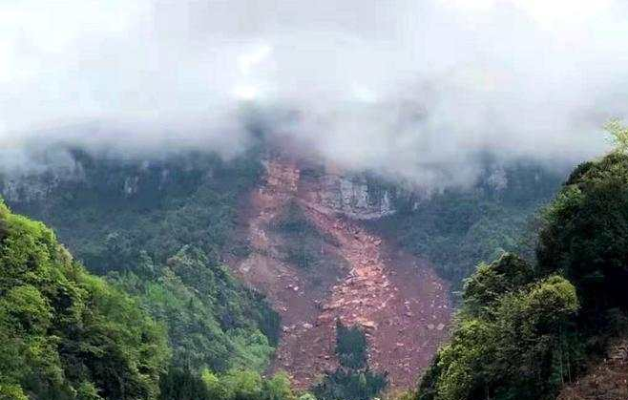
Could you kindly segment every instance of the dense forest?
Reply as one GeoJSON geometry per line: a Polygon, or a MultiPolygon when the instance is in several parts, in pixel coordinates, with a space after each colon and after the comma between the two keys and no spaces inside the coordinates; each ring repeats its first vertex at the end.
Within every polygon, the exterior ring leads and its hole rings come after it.
{"type": "Polygon", "coordinates": [[[412,252],[431,261],[439,273],[453,283],[454,290],[459,290],[463,280],[472,273],[479,262],[495,259],[503,251],[521,251],[527,257],[532,255],[528,250],[534,241],[538,224],[537,211],[552,199],[567,174],[562,168],[551,169],[534,162],[517,162],[505,166],[486,160],[483,174],[471,188],[452,188],[423,197],[401,195],[394,198],[398,212],[394,215],[374,223],[375,229],[382,230],[392,237],[396,237],[400,245],[412,252]]]}
{"type": "Polygon", "coordinates": [[[364,333],[359,327],[347,327],[337,320],[336,329],[336,351],[340,366],[334,371],[329,371],[313,389],[313,394],[320,400],[333,400],[337,399],[354,400],[367,400],[375,397],[381,393],[387,386],[386,374],[370,370],[368,363],[368,343],[364,333]]]}
{"type": "MultiPolygon", "coordinates": [[[[505,254],[491,264],[482,264],[472,276],[465,281],[462,303],[450,343],[440,351],[419,385],[417,400],[490,399],[554,399],[563,387],[575,381],[599,360],[603,359],[609,343],[628,334],[628,298],[625,291],[628,285],[628,156],[619,149],[599,160],[582,164],[574,170],[553,202],[543,211],[535,261],[531,263],[513,254],[505,254]]],[[[602,387],[603,379],[598,377],[594,398],[624,398],[628,390],[625,380],[611,382],[610,387],[602,387]]]]}
{"type": "MultiPolygon", "coordinates": [[[[0,337],[3,341],[3,350],[0,354],[0,398],[13,400],[34,399],[74,399],[87,400],[110,399],[215,400],[296,400],[297,396],[291,388],[289,378],[283,373],[264,379],[252,363],[225,371],[213,366],[192,370],[190,365],[181,367],[170,363],[173,349],[169,346],[167,324],[156,322],[145,310],[153,311],[156,306],[143,296],[131,297],[119,289],[105,280],[89,274],[57,241],[53,232],[42,224],[10,212],[4,204],[0,204],[0,262],[3,266],[0,276],[0,337]]],[[[386,385],[386,377],[368,370],[366,337],[359,329],[346,327],[338,323],[337,351],[342,366],[313,389],[324,399],[340,398],[366,400],[380,392],[386,385]]],[[[178,261],[191,269],[203,269],[203,264],[197,264],[185,254],[177,254],[178,261]]],[[[298,399],[313,400],[313,395],[304,392],[298,399]]],[[[200,312],[191,301],[186,306],[193,312],[200,312]]],[[[220,299],[222,295],[215,293],[203,297],[220,299]]],[[[223,357],[238,357],[237,352],[223,357]]],[[[164,318],[182,318],[165,314],[164,318]]],[[[174,332],[186,338],[186,332],[174,332]]],[[[121,280],[127,286],[130,278],[121,280]]]]}
{"type": "Polygon", "coordinates": [[[0,356],[0,399],[95,399],[156,398],[159,393],[159,376],[166,371],[170,355],[164,327],[149,317],[134,300],[102,279],[88,274],[57,241],[53,233],[43,225],[11,213],[4,204],[0,204],[0,320],[0,338],[2,345],[0,356]]]}
{"type": "MultiPolygon", "coordinates": [[[[167,326],[172,349],[174,366],[199,371],[206,367],[221,372],[240,367],[263,370],[277,342],[279,319],[260,294],[245,287],[232,277],[222,263],[221,255],[227,252],[246,252],[246,247],[231,240],[236,218],[237,203],[240,195],[254,185],[261,170],[258,153],[254,151],[236,160],[225,162],[212,155],[189,154],[151,163],[92,155],[77,149],[71,149],[71,155],[79,167],[77,179],[57,180],[59,184],[48,187],[45,197],[34,196],[27,191],[38,183],[17,187],[19,201],[8,201],[15,210],[44,221],[56,230],[61,240],[90,271],[103,276],[115,286],[137,297],[149,314],[167,326]]],[[[55,181],[53,177],[37,176],[32,179],[55,181]]]]}
{"type": "MultiPolygon", "coordinates": [[[[168,346],[161,346],[171,357],[161,360],[157,374],[165,373],[161,386],[169,382],[200,382],[201,373],[229,374],[230,379],[246,379],[235,372],[256,376],[262,386],[260,374],[266,367],[278,339],[279,317],[270,307],[262,295],[246,287],[232,276],[221,260],[222,255],[247,253],[246,245],[232,241],[239,198],[254,185],[261,170],[259,152],[253,151],[240,158],[226,162],[217,157],[205,154],[189,154],[151,163],[96,156],[79,149],[70,149],[71,155],[78,166],[68,177],[58,178],[51,169],[47,174],[21,177],[19,182],[3,179],[4,192],[14,193],[7,200],[18,211],[44,221],[54,227],[62,241],[91,272],[102,276],[108,290],[132,295],[134,307],[164,333],[160,338],[167,341],[168,346]]],[[[183,395],[166,388],[161,398],[181,399],[183,395]]],[[[106,398],[137,398],[126,395],[110,395],[98,390],[106,398]]],[[[153,388],[141,398],[154,398],[159,391],[153,388]]],[[[137,319],[133,313],[127,313],[130,320],[137,319]]]]}
{"type": "Polygon", "coordinates": [[[628,400],[628,101],[628,45],[628,0],[0,0],[0,400],[628,400]]]}
{"type": "Polygon", "coordinates": [[[71,400],[126,399],[219,400],[254,399],[265,400],[296,400],[286,376],[280,373],[266,380],[253,370],[235,369],[219,375],[206,369],[199,373],[192,373],[187,369],[168,367],[171,354],[164,325],[158,323],[145,312],[139,302],[102,279],[89,274],[57,241],[54,233],[42,224],[11,213],[4,204],[0,204],[0,300],[0,337],[2,344],[0,355],[0,398],[4,400],[47,399],[71,400]]]}

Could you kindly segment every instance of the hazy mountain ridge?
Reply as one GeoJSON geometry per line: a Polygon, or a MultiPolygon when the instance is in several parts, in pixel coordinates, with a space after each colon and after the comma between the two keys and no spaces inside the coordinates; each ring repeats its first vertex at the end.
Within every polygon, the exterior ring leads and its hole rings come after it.
{"type": "MultiPolygon", "coordinates": [[[[297,163],[295,181],[272,174],[265,178],[266,171],[283,158],[269,143],[229,162],[199,152],[154,159],[132,159],[97,155],[78,149],[70,150],[72,169],[44,168],[27,174],[6,176],[0,187],[14,209],[45,221],[57,229],[61,238],[92,271],[109,274],[109,279],[139,297],[153,316],[170,324],[175,365],[208,366],[218,372],[240,364],[262,369],[268,362],[278,337],[278,323],[257,295],[230,281],[217,266],[255,253],[255,241],[238,233],[253,209],[246,199],[266,179],[279,179],[269,184],[294,190],[296,203],[317,220],[319,228],[327,230],[327,219],[344,218],[347,224],[363,224],[365,238],[374,235],[408,249],[414,256],[427,257],[445,277],[457,279],[468,274],[472,266],[491,254],[463,250],[451,252],[464,255],[464,264],[455,275],[448,275],[447,270],[457,259],[440,264],[453,247],[445,247],[442,241],[464,249],[466,238],[482,224],[500,224],[500,216],[512,212],[521,222],[533,213],[557,180],[555,173],[540,166],[504,166],[488,162],[482,179],[470,188],[437,192],[417,191],[406,185],[388,181],[371,174],[346,173],[335,167],[308,158],[297,163]],[[217,322],[199,330],[180,318],[186,314],[164,301],[172,296],[178,302],[197,302],[194,318],[217,322]],[[215,291],[207,291],[199,274],[207,265],[224,287],[215,291]],[[227,290],[231,299],[257,311],[250,313],[211,298],[227,290]],[[202,338],[219,338],[220,346],[188,342],[192,330],[202,338]],[[231,312],[239,317],[229,322],[231,312]],[[520,208],[522,193],[526,199],[520,208]],[[398,227],[392,232],[386,227],[398,227]]],[[[311,264],[303,279],[315,282],[342,278],[344,265],[327,277],[315,275],[324,265],[331,267],[338,256],[324,257],[318,253],[318,246],[329,246],[330,255],[337,252],[337,238],[327,244],[306,244],[274,243],[266,251],[284,263],[311,264]]],[[[509,229],[508,238],[490,233],[479,242],[472,237],[473,245],[484,243],[491,253],[511,247],[526,226],[522,223],[509,229]]],[[[309,290],[303,282],[269,288],[248,282],[273,298],[309,290]]],[[[407,360],[400,364],[403,386],[408,389],[418,371],[409,354],[407,360]]],[[[393,370],[392,358],[383,355],[377,360],[379,371],[393,370]]],[[[427,332],[439,332],[446,325],[441,320],[423,324],[427,332]]],[[[263,265],[258,257],[246,264],[255,271],[263,265]]],[[[292,323],[284,323],[283,337],[292,336],[292,323]]],[[[416,318],[424,311],[420,309],[400,311],[416,318]]],[[[290,354],[292,368],[300,368],[298,356],[290,354]]],[[[324,242],[337,234],[322,232],[324,242]]],[[[414,307],[413,299],[406,299],[404,308],[414,307]]],[[[415,339],[399,339],[391,343],[411,343],[415,339]]],[[[333,342],[329,342],[329,357],[334,357],[333,342]]],[[[304,321],[305,326],[316,326],[316,321],[304,321]]],[[[422,354],[423,366],[431,354],[422,354]]],[[[382,255],[399,257],[382,249],[382,255]]],[[[386,304],[386,299],[373,299],[376,303],[386,304]]],[[[361,321],[373,325],[371,316],[361,321]]],[[[270,230],[263,235],[275,235],[270,230]]]]}
{"type": "MultiPolygon", "coordinates": [[[[576,381],[610,336],[608,325],[619,329],[623,311],[603,318],[602,335],[592,335],[586,328],[577,328],[592,307],[604,307],[586,287],[589,277],[567,272],[581,265],[563,262],[563,272],[555,270],[553,251],[570,251],[556,218],[581,218],[577,211],[582,204],[597,211],[597,190],[624,189],[623,175],[612,175],[625,166],[624,156],[614,153],[603,160],[579,166],[541,220],[532,218],[551,196],[563,175],[533,164],[488,167],[482,180],[470,188],[425,194],[369,175],[344,175],[334,167],[287,159],[275,150],[263,148],[230,162],[197,153],[177,160],[129,162],[87,157],[78,162],[80,173],[46,182],[43,174],[10,184],[7,198],[14,208],[49,221],[91,269],[106,274],[109,281],[132,294],[152,317],[167,324],[174,358],[163,392],[176,397],[182,381],[198,382],[199,393],[245,377],[227,372],[244,365],[262,371],[273,359],[273,372],[286,367],[294,376],[297,389],[312,387],[322,400],[335,399],[337,392],[350,400],[371,397],[386,384],[377,373],[390,371],[394,388],[412,388],[414,376],[436,349],[414,351],[414,341],[448,329],[444,318],[432,323],[429,302],[441,311],[446,292],[427,291],[437,297],[402,298],[412,291],[394,289],[413,282],[417,271],[428,271],[426,265],[410,262],[422,255],[456,287],[478,261],[488,261],[505,250],[522,250],[530,260],[539,240],[525,233],[528,228],[541,225],[540,265],[553,271],[545,276],[530,262],[508,255],[480,268],[465,285],[459,314],[453,328],[453,341],[438,353],[419,389],[419,399],[473,398],[487,394],[494,398],[534,393],[551,400],[566,383],[573,382],[563,396],[591,389],[588,379],[617,376],[621,371],[590,368],[594,377],[576,381]],[[541,380],[533,380],[527,373],[503,375],[507,380],[491,380],[474,374],[507,360],[523,359],[525,368],[540,371],[541,380]],[[356,327],[365,335],[351,354],[340,353],[335,321],[356,327]],[[323,343],[322,381],[302,375],[301,367],[315,361],[307,346],[323,343]],[[269,295],[271,302],[286,319],[282,324],[260,294],[233,278],[223,261],[244,281],[269,295]],[[467,367],[478,360],[466,357],[478,342],[486,344],[486,363],[467,367]],[[400,261],[413,266],[397,280],[401,264],[391,268],[399,254],[387,248],[413,252],[400,261]],[[310,299],[314,320],[297,320],[310,315],[304,309],[290,315],[299,298],[310,299]],[[265,287],[262,281],[248,279],[266,268],[278,285],[265,287]],[[514,344],[522,334],[542,341],[540,347],[514,344]],[[225,383],[205,385],[198,376],[206,367],[205,382],[214,382],[213,372],[225,377],[225,383]],[[457,379],[462,372],[473,379],[471,386],[457,379]],[[352,364],[357,354],[367,354],[365,363],[352,364]],[[243,235],[257,215],[263,217],[251,226],[252,236],[243,235]],[[394,321],[394,330],[386,330],[386,321],[394,321]],[[378,316],[379,311],[394,311],[394,315],[378,316]],[[587,337],[600,341],[597,345],[582,340],[587,337]],[[402,355],[395,348],[413,350],[402,355]],[[390,299],[396,306],[382,307],[390,299]],[[593,197],[581,197],[590,189],[593,197]],[[33,193],[27,192],[34,179],[33,193]]],[[[609,215],[601,213],[592,224],[624,220],[619,207],[609,215]]],[[[429,274],[421,276],[421,282],[437,287],[440,281],[429,274]]],[[[582,242],[586,247],[615,236],[621,240],[620,231],[614,236],[593,237],[596,243],[582,242]]],[[[620,293],[611,281],[605,302],[620,293]]],[[[612,367],[623,368],[623,360],[612,367]]],[[[619,300],[616,309],[626,306],[619,300]]]]}

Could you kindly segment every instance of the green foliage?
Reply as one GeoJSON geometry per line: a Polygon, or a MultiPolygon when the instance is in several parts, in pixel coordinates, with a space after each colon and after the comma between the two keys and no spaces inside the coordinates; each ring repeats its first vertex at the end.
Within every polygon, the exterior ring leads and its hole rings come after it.
{"type": "Polygon", "coordinates": [[[61,181],[49,188],[45,198],[32,200],[28,196],[10,205],[17,211],[44,221],[55,228],[61,239],[90,270],[102,274],[114,270],[134,270],[143,250],[158,264],[162,264],[184,246],[189,245],[201,249],[213,265],[220,264],[220,257],[226,249],[231,247],[232,234],[237,216],[237,200],[257,182],[262,170],[257,151],[253,151],[228,163],[213,155],[186,153],[159,161],[146,162],[93,156],[81,150],[73,150],[73,157],[80,166],[83,174],[80,180],[61,181]]]}
{"type": "Polygon", "coordinates": [[[229,395],[228,399],[241,400],[250,400],[262,398],[263,388],[263,381],[259,373],[247,370],[238,370],[236,371],[230,371],[227,375],[222,378],[222,380],[227,388],[229,395]]]}
{"type": "Polygon", "coordinates": [[[219,398],[214,396],[204,379],[197,375],[186,369],[171,368],[167,374],[162,375],[160,382],[160,387],[161,391],[160,400],[218,400],[219,398]]]}
{"type": "Polygon", "coordinates": [[[594,163],[586,163],[575,170],[553,204],[545,213],[545,224],[540,234],[540,243],[537,253],[540,268],[546,274],[557,272],[564,273],[577,287],[587,314],[592,318],[603,315],[603,311],[615,307],[628,308],[628,298],[625,291],[628,286],[628,155],[615,152],[594,163]]]}
{"type": "Polygon", "coordinates": [[[336,352],[341,366],[348,368],[357,369],[365,368],[367,363],[367,343],[365,334],[357,326],[351,327],[346,327],[338,320],[336,324],[336,352]]]}
{"type": "Polygon", "coordinates": [[[562,386],[584,371],[588,360],[594,359],[613,336],[626,336],[628,299],[625,293],[628,282],[628,157],[625,153],[625,129],[615,126],[616,150],[598,161],[583,163],[574,170],[553,203],[543,213],[536,255],[538,262],[534,270],[519,258],[507,255],[490,265],[481,265],[473,276],[466,281],[463,302],[451,343],[440,352],[422,379],[417,400],[481,399],[553,399],[562,386]]]}
{"type": "Polygon", "coordinates": [[[30,399],[155,399],[158,394],[158,377],[167,364],[169,356],[164,330],[147,316],[133,300],[101,279],[88,275],[57,242],[53,233],[42,224],[12,213],[0,202],[0,339],[2,346],[0,353],[0,398],[25,399],[27,394],[30,399]]]}
{"type": "Polygon", "coordinates": [[[418,400],[494,399],[499,400],[552,399],[564,381],[572,373],[574,360],[582,349],[573,331],[573,322],[579,306],[575,288],[564,278],[555,275],[534,283],[524,261],[510,255],[506,255],[489,266],[482,266],[467,283],[462,308],[458,315],[451,342],[440,351],[433,364],[424,376],[419,388],[418,400]]]}
{"type": "Polygon", "coordinates": [[[12,384],[0,384],[0,400],[28,400],[28,397],[24,393],[20,385],[12,384]]]}
{"type": "Polygon", "coordinates": [[[14,203],[13,207],[47,222],[56,228],[61,239],[91,271],[108,276],[108,280],[138,298],[143,308],[167,327],[175,367],[181,369],[190,368],[197,372],[206,367],[223,372],[233,368],[245,367],[261,370],[266,366],[278,339],[279,318],[263,297],[235,280],[222,264],[222,257],[229,253],[239,256],[246,254],[248,248],[234,237],[240,199],[255,185],[261,172],[259,150],[254,150],[228,162],[212,155],[187,153],[149,162],[93,156],[82,150],[72,150],[72,154],[83,175],[79,180],[54,180],[57,184],[47,187],[46,198],[24,196],[23,200],[14,203]]]}
{"type": "Polygon", "coordinates": [[[611,136],[611,140],[615,148],[616,152],[625,154],[628,150],[628,129],[620,120],[614,119],[606,124],[604,128],[611,136]]]}
{"type": "Polygon", "coordinates": [[[289,235],[304,236],[319,235],[318,230],[312,226],[299,206],[295,201],[291,201],[285,208],[285,209],[272,223],[272,228],[278,231],[289,235]]]}
{"type": "Polygon", "coordinates": [[[162,380],[162,391],[161,400],[297,400],[291,388],[290,382],[286,374],[281,372],[268,379],[262,378],[257,372],[249,370],[233,370],[221,375],[217,375],[205,369],[199,377],[188,370],[173,369],[162,380]]]}
{"type": "Polygon", "coordinates": [[[522,287],[527,284],[533,281],[535,277],[535,271],[526,261],[515,255],[510,253],[504,253],[499,259],[489,265],[482,263],[478,266],[477,272],[465,281],[463,297],[463,303],[466,314],[477,316],[482,316],[485,312],[490,311],[492,306],[500,299],[502,295],[522,287]]]}
{"type": "Polygon", "coordinates": [[[416,400],[433,400],[437,398],[438,394],[438,388],[442,374],[441,362],[442,348],[434,357],[429,367],[428,366],[419,380],[418,389],[416,395],[416,400]]]}
{"type": "Polygon", "coordinates": [[[331,239],[322,236],[320,232],[313,226],[297,203],[293,201],[288,204],[283,212],[279,215],[271,223],[271,228],[282,236],[282,241],[285,243],[281,250],[285,255],[285,261],[295,265],[300,268],[316,273],[319,266],[322,261],[320,254],[321,241],[331,239]]]}
{"type": "Polygon", "coordinates": [[[378,224],[377,228],[385,230],[392,237],[397,237],[401,246],[414,253],[430,260],[440,274],[452,282],[454,290],[459,289],[463,280],[473,273],[478,263],[495,259],[504,251],[516,251],[528,254],[528,248],[535,248],[536,237],[526,237],[537,209],[551,199],[559,187],[564,175],[547,170],[541,166],[522,163],[493,173],[485,173],[477,184],[470,189],[452,190],[432,194],[429,198],[416,198],[412,196],[399,196],[394,204],[399,212],[378,224]],[[493,182],[499,173],[504,175],[500,177],[508,184],[504,187],[493,182]]]}
{"type": "Polygon", "coordinates": [[[167,322],[172,349],[179,356],[174,361],[175,366],[182,368],[191,368],[197,371],[207,367],[215,371],[223,371],[244,366],[262,371],[273,352],[277,337],[274,333],[279,322],[277,315],[265,306],[260,306],[262,300],[258,294],[241,286],[224,267],[210,267],[203,252],[190,248],[184,248],[168,260],[167,265],[160,268],[154,267],[148,258],[143,261],[150,266],[142,268],[154,271],[156,279],[148,282],[132,272],[112,275],[110,279],[130,293],[137,295],[154,317],[167,322]],[[265,336],[258,328],[265,325],[270,334],[265,336]],[[269,343],[269,336],[274,342],[269,343]],[[260,320],[264,325],[255,322],[260,320]]]}
{"type": "Polygon", "coordinates": [[[378,395],[387,385],[387,379],[384,375],[373,372],[368,369],[362,370],[353,370],[340,368],[335,371],[325,376],[322,381],[313,388],[313,394],[320,400],[367,400],[372,399],[378,395]]]}
{"type": "Polygon", "coordinates": [[[290,385],[291,385],[290,381],[287,374],[280,372],[267,381],[265,386],[268,400],[296,400],[290,385]]]}
{"type": "Polygon", "coordinates": [[[304,393],[298,397],[298,400],[316,400],[316,398],[313,394],[309,393],[304,393]]]}
{"type": "Polygon", "coordinates": [[[336,327],[336,353],[340,363],[340,367],[324,376],[321,382],[314,386],[313,393],[319,400],[366,400],[371,399],[378,395],[388,384],[386,375],[375,372],[370,370],[367,363],[367,352],[368,348],[365,334],[357,327],[347,327],[337,320],[336,327]]]}

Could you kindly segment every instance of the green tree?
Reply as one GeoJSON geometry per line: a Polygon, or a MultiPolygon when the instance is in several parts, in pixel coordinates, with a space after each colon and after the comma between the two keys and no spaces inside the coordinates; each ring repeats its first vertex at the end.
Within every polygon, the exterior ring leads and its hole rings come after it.
{"type": "Polygon", "coordinates": [[[169,353],[163,329],[146,315],[130,297],[98,278],[89,275],[56,240],[54,233],[41,224],[12,213],[0,202],[0,339],[2,346],[0,353],[0,394],[6,398],[21,399],[28,393],[30,399],[93,400],[102,398],[114,400],[139,399],[155,399],[158,394],[158,378],[168,361],[169,353]]]}
{"type": "Polygon", "coordinates": [[[270,379],[265,382],[265,388],[266,396],[265,396],[267,400],[296,400],[296,396],[294,394],[292,390],[290,381],[287,374],[284,372],[279,372],[270,379]]]}
{"type": "Polygon", "coordinates": [[[555,201],[545,214],[545,223],[540,235],[540,241],[537,253],[540,270],[547,274],[558,272],[564,273],[578,288],[585,310],[592,319],[602,315],[604,310],[614,307],[628,308],[628,298],[625,294],[625,289],[628,285],[628,155],[616,151],[596,162],[583,164],[574,171],[555,201]]]}
{"type": "Polygon", "coordinates": [[[263,381],[259,373],[249,370],[232,370],[222,377],[222,382],[227,386],[231,400],[261,400],[263,397],[264,386],[263,388],[263,381]]]}
{"type": "MultiPolygon", "coordinates": [[[[11,204],[14,209],[44,221],[54,227],[60,238],[90,271],[104,276],[112,284],[139,299],[140,306],[167,328],[173,366],[179,369],[191,369],[196,376],[206,367],[218,372],[245,367],[262,371],[267,365],[279,338],[279,317],[263,296],[239,282],[221,262],[224,254],[247,255],[247,243],[234,235],[241,198],[255,186],[262,171],[259,148],[227,161],[214,154],[189,152],[151,160],[123,159],[97,156],[81,148],[63,149],[80,168],[83,179],[66,181],[62,179],[56,185],[48,185],[45,175],[28,176],[23,182],[40,184],[47,188],[45,197],[16,200],[11,204]]],[[[0,178],[0,190],[5,182],[0,178]]]]}
{"type": "Polygon", "coordinates": [[[223,384],[218,376],[206,368],[202,373],[201,377],[209,393],[210,398],[213,400],[227,400],[233,395],[229,391],[225,384],[223,384]]]}
{"type": "Polygon", "coordinates": [[[441,350],[423,378],[416,399],[431,400],[493,399],[499,400],[551,399],[571,372],[570,361],[578,350],[573,338],[573,321],[579,307],[575,289],[565,278],[555,276],[536,282],[529,282],[529,272],[520,259],[508,254],[492,265],[483,267],[468,281],[479,283],[473,286],[474,294],[465,294],[463,306],[457,317],[457,323],[450,343],[441,350]],[[497,279],[489,274],[506,265],[514,266],[510,276],[513,284],[503,284],[508,278],[497,279]],[[488,294],[478,296],[484,289],[488,294]]]}
{"type": "Polygon", "coordinates": [[[189,370],[176,368],[170,368],[168,372],[161,377],[160,382],[160,387],[161,391],[160,396],[160,400],[220,400],[220,398],[214,397],[204,378],[197,375],[193,372],[189,370]]]}
{"type": "Polygon", "coordinates": [[[336,324],[336,352],[341,366],[334,371],[327,373],[318,384],[313,387],[313,393],[319,400],[366,400],[374,398],[386,387],[388,383],[386,374],[381,374],[370,370],[367,362],[368,344],[364,332],[358,327],[347,327],[338,320],[336,324]]]}
{"type": "Polygon", "coordinates": [[[346,327],[340,320],[336,320],[336,352],[341,366],[348,368],[357,369],[365,368],[367,364],[367,346],[366,336],[362,330],[356,326],[352,327],[346,327]]]}
{"type": "Polygon", "coordinates": [[[628,152],[628,128],[619,119],[613,119],[604,126],[605,130],[609,133],[611,137],[611,141],[614,146],[614,150],[619,153],[624,153],[628,152]]]}
{"type": "Polygon", "coordinates": [[[465,281],[463,295],[463,304],[467,313],[478,316],[487,310],[491,310],[491,306],[500,299],[500,296],[523,286],[533,281],[535,277],[535,272],[532,266],[524,260],[516,255],[511,253],[504,253],[500,258],[489,265],[484,263],[480,264],[475,274],[465,281]]]}

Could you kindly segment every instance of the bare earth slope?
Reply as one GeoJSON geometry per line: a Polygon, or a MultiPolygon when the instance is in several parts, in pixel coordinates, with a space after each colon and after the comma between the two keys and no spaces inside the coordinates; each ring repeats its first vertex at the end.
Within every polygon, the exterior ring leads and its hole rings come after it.
{"type": "Polygon", "coordinates": [[[359,221],[327,210],[324,205],[316,203],[316,193],[324,190],[315,179],[302,179],[297,163],[285,157],[275,156],[268,161],[264,184],[251,195],[249,216],[246,222],[246,233],[253,252],[246,258],[232,262],[234,270],[249,284],[266,293],[277,311],[282,315],[283,333],[271,371],[284,370],[290,374],[296,387],[309,388],[325,371],[334,369],[337,365],[335,354],[335,322],[337,318],[347,325],[359,325],[366,331],[370,346],[369,365],[375,370],[388,372],[392,390],[414,387],[418,375],[427,365],[441,343],[446,339],[451,312],[447,286],[425,262],[396,249],[384,238],[367,231],[359,221]],[[323,261],[316,271],[306,271],[288,262],[283,254],[282,238],[270,229],[270,224],[288,204],[297,204],[311,224],[328,240],[321,242],[318,251],[323,261]]]}
{"type": "Polygon", "coordinates": [[[573,383],[566,386],[561,393],[557,400],[624,400],[628,399],[628,339],[625,338],[614,341],[609,348],[608,357],[592,368],[590,372],[573,383]]]}

